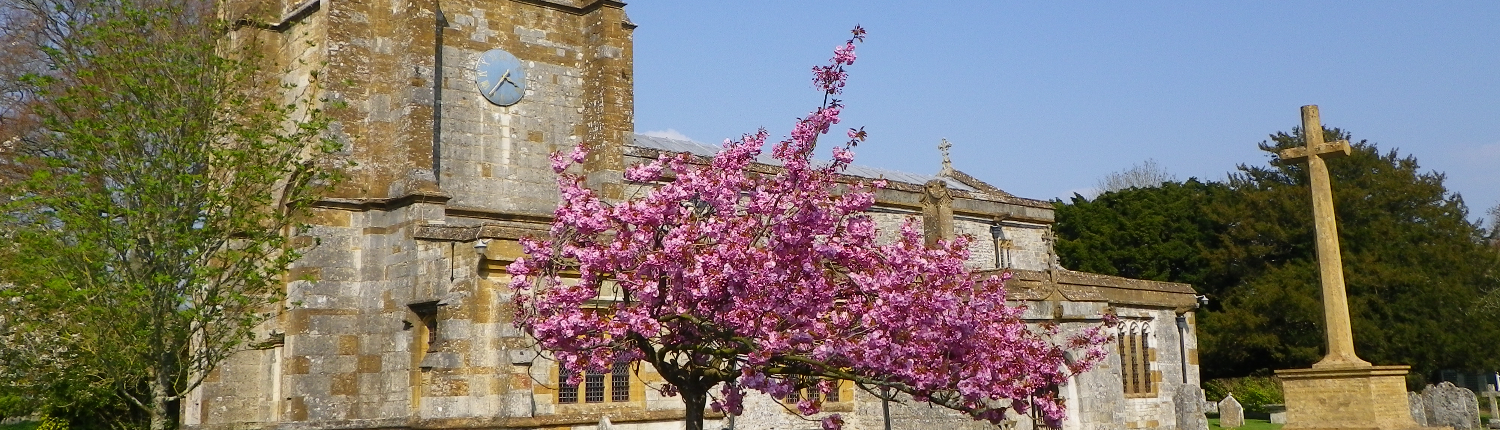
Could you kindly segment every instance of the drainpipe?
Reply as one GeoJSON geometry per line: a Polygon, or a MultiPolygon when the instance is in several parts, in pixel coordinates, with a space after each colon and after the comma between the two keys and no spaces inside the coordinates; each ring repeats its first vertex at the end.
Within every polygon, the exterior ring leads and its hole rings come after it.
{"type": "Polygon", "coordinates": [[[1176,322],[1179,333],[1179,347],[1181,363],[1181,377],[1184,384],[1188,384],[1188,361],[1186,351],[1186,337],[1189,331],[1189,327],[1187,322],[1186,313],[1176,315],[1176,322]]]}
{"type": "Polygon", "coordinates": [[[441,144],[442,110],[443,66],[444,28],[449,26],[438,0],[434,0],[435,14],[435,42],[433,78],[433,99],[432,158],[432,168],[435,184],[441,186],[441,144]]]}

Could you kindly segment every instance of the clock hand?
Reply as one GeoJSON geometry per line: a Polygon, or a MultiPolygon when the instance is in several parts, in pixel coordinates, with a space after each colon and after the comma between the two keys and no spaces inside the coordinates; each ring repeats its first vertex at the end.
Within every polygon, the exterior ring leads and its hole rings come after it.
{"type": "Polygon", "coordinates": [[[485,94],[488,96],[493,96],[494,92],[499,88],[501,84],[509,80],[510,71],[508,69],[497,81],[493,87],[485,94]]]}

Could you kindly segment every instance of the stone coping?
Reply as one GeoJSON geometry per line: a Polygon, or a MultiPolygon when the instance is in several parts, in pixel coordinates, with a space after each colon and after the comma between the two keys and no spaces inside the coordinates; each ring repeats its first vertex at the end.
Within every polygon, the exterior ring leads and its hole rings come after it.
{"type": "MultiPolygon", "coordinates": [[[[1043,300],[1098,301],[1113,303],[1173,308],[1183,310],[1197,308],[1196,292],[1189,284],[1134,279],[1060,269],[1044,271],[1009,269],[1013,276],[1008,285],[1007,292],[1012,300],[1043,300]]],[[[1000,274],[1008,269],[974,271],[976,277],[986,277],[1000,274]]]]}
{"type": "Polygon", "coordinates": [[[1275,370],[1274,372],[1277,377],[1284,380],[1346,378],[1358,378],[1374,376],[1403,376],[1409,373],[1410,365],[1373,365],[1371,366],[1356,366],[1323,368],[1289,369],[1275,370]]]}

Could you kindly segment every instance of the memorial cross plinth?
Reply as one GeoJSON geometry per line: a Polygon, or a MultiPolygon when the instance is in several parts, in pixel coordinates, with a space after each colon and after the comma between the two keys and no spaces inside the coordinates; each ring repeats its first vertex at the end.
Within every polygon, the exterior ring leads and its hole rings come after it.
{"type": "Polygon", "coordinates": [[[1331,186],[1325,159],[1350,155],[1351,149],[1347,141],[1325,142],[1317,105],[1301,107],[1305,146],[1283,150],[1279,155],[1283,162],[1306,161],[1310,180],[1316,243],[1326,327],[1327,355],[1309,369],[1276,370],[1276,375],[1282,380],[1286,407],[1286,424],[1283,430],[1363,429],[1378,430],[1421,429],[1411,416],[1406,402],[1405,379],[1409,366],[1373,366],[1355,354],[1335,219],[1331,186]]]}

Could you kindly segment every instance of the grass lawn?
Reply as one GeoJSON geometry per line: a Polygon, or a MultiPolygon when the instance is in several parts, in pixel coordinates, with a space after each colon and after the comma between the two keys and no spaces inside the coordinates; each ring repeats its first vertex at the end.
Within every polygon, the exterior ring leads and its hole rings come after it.
{"type": "MultiPolygon", "coordinates": [[[[1283,424],[1273,424],[1266,420],[1248,418],[1244,420],[1246,425],[1236,428],[1242,430],[1278,430],[1282,428],[1283,424]]],[[[1213,417],[1208,420],[1210,430],[1219,430],[1223,428],[1219,426],[1219,418],[1213,417]]]]}
{"type": "Polygon", "coordinates": [[[0,430],[34,430],[41,424],[38,422],[26,422],[22,423],[4,425],[0,425],[0,430]]]}

